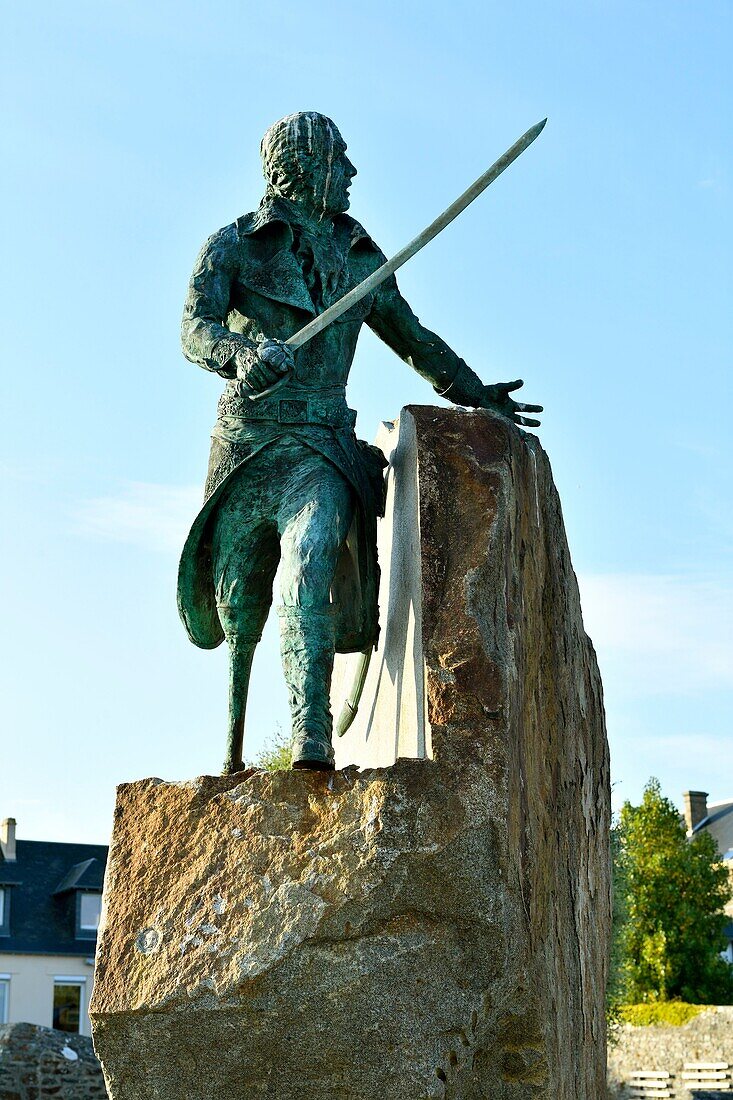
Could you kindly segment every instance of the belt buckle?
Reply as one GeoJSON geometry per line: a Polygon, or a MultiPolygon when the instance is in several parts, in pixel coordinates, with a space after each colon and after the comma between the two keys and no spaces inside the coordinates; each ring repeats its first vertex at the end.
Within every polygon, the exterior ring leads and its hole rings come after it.
{"type": "Polygon", "coordinates": [[[307,399],[284,398],[279,400],[278,413],[278,419],[280,423],[289,424],[308,423],[308,403],[307,399]]]}

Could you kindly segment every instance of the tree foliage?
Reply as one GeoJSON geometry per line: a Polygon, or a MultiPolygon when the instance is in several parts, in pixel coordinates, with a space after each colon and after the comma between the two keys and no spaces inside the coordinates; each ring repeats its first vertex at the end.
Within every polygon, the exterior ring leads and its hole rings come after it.
{"type": "Polygon", "coordinates": [[[269,771],[289,770],[292,765],[293,740],[291,732],[285,733],[278,724],[275,734],[266,742],[265,746],[256,759],[256,767],[269,771]]]}
{"type": "Polygon", "coordinates": [[[621,831],[617,822],[611,830],[612,881],[612,934],[610,968],[606,994],[607,1020],[609,1027],[609,1041],[616,1038],[622,1019],[622,1007],[625,1001],[625,936],[628,919],[628,885],[625,860],[622,851],[621,831]]]}
{"type": "Polygon", "coordinates": [[[621,812],[617,838],[616,877],[625,896],[621,907],[624,912],[618,940],[618,980],[628,1003],[678,999],[694,1003],[729,1003],[733,997],[733,971],[720,954],[724,947],[723,928],[727,919],[722,909],[731,896],[729,880],[712,836],[703,832],[688,839],[676,807],[661,794],[659,782],[652,778],[646,786],[640,806],[625,803],[621,812]]]}

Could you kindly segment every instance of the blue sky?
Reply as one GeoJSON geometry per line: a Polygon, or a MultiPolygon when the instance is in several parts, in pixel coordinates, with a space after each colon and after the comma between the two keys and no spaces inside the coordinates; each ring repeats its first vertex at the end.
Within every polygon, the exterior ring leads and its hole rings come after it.
{"type": "MultiPolygon", "coordinates": [[[[688,787],[732,798],[733,560],[731,405],[731,164],[733,10],[727,0],[521,3],[319,3],[38,2],[4,6],[0,67],[4,108],[0,215],[6,257],[0,306],[5,355],[0,464],[3,488],[0,816],[16,815],[22,837],[106,841],[116,783],[148,775],[179,779],[219,769],[223,750],[226,658],[190,646],[176,617],[174,589],[178,549],[200,496],[220,382],[182,359],[178,342],[180,310],[194,256],[208,234],[257,204],[262,188],[257,144],[268,123],[296,109],[319,109],[337,120],[359,172],[352,187],[352,210],[388,253],[395,252],[537,119],[550,117],[542,137],[470,210],[401,273],[400,285],[416,311],[489,381],[524,377],[526,399],[546,405],[542,436],[561,496],[586,619],[604,674],[615,799],[636,798],[652,773],[675,800],[688,787]]],[[[369,333],[364,333],[348,390],[364,439],[407,403],[434,402],[432,391],[369,333]]],[[[247,735],[250,756],[287,716],[273,628],[258,653],[247,735]]]]}

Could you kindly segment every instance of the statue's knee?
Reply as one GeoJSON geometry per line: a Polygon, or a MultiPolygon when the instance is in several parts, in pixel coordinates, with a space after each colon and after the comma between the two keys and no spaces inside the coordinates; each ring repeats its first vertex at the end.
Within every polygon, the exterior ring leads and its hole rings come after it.
{"type": "Polygon", "coordinates": [[[335,564],[311,560],[294,562],[292,569],[282,568],[280,588],[283,605],[293,607],[300,606],[320,609],[328,605],[330,600],[330,593],[335,571],[335,564]]]}
{"type": "Polygon", "coordinates": [[[232,605],[217,605],[219,619],[227,641],[231,644],[236,641],[255,644],[260,641],[262,633],[269,612],[270,604],[251,603],[232,605]]]}
{"type": "Polygon", "coordinates": [[[331,588],[336,570],[339,549],[343,541],[332,528],[329,532],[320,526],[315,530],[293,532],[291,536],[283,539],[280,581],[280,589],[283,602],[286,606],[302,606],[321,607],[329,602],[331,588]]]}

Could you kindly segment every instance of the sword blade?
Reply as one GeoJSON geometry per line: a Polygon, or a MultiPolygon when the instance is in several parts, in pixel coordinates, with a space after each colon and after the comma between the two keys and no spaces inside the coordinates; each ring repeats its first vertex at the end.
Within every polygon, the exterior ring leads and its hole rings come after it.
{"type": "Polygon", "coordinates": [[[456,218],[537,138],[545,126],[547,118],[531,128],[439,216],[416,237],[389,260],[354,288],[284,342],[294,350],[301,347],[388,278],[435,237],[456,218]]]}

